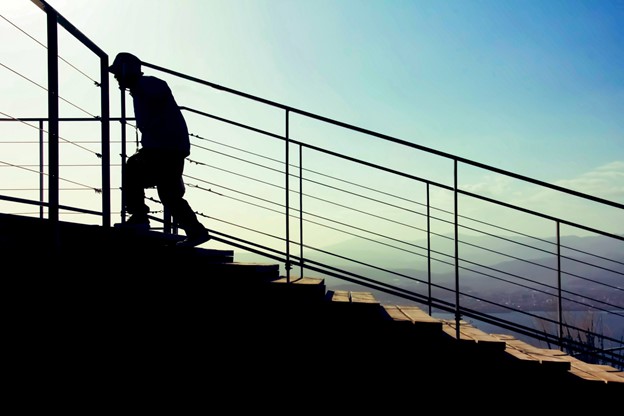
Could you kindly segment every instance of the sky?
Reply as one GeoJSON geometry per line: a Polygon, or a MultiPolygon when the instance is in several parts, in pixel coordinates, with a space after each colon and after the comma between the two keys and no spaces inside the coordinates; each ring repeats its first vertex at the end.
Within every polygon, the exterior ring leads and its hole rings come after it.
{"type": "MultiPolygon", "coordinates": [[[[624,1],[462,0],[435,1],[431,0],[185,0],[49,0],[49,4],[113,58],[117,52],[128,51],[145,61],[266,99],[471,160],[624,204],[624,18],[624,1]]],[[[7,19],[45,43],[44,14],[29,0],[3,0],[0,4],[3,63],[44,84],[44,50],[10,25],[7,19]]],[[[33,116],[38,104],[23,95],[24,89],[14,86],[21,81],[5,68],[0,68],[2,112],[14,117],[33,116]]],[[[489,183],[476,181],[466,187],[492,193],[509,185],[498,178],[489,183]]],[[[60,55],[79,63],[79,53],[69,40],[60,46],[60,55]]],[[[188,88],[174,80],[173,89],[181,94],[188,88]]],[[[117,102],[113,102],[110,115],[118,115],[117,102]]],[[[194,91],[186,91],[192,103],[194,91]]]]}

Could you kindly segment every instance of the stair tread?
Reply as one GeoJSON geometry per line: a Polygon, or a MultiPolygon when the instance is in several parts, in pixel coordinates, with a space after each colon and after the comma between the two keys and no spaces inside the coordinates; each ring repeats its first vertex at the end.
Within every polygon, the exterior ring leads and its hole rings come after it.
{"type": "MultiPolygon", "coordinates": [[[[486,343],[484,342],[505,345],[505,341],[499,339],[475,327],[468,323],[461,323],[460,328],[460,338],[462,339],[473,340],[477,342],[486,343]]],[[[453,320],[443,320],[445,332],[454,336],[456,335],[456,322],[453,320]]]]}
{"type": "Polygon", "coordinates": [[[280,278],[274,281],[274,283],[287,283],[299,285],[324,285],[324,279],[320,278],[307,277],[297,278],[291,278],[289,282],[287,277],[281,276],[280,278]]]}
{"type": "Polygon", "coordinates": [[[373,294],[369,292],[355,292],[344,290],[337,290],[329,292],[331,301],[339,303],[367,304],[374,305],[380,305],[379,301],[375,298],[373,294]]]}
{"type": "Polygon", "coordinates": [[[386,313],[390,319],[397,323],[406,323],[416,327],[423,328],[425,327],[430,328],[436,331],[441,331],[442,327],[442,322],[438,319],[432,317],[417,306],[386,305],[384,307],[386,313]]]}

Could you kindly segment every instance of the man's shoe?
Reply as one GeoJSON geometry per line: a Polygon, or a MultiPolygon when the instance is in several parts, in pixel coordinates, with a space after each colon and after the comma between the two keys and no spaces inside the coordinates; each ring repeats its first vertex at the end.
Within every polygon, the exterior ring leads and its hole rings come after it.
{"type": "Polygon", "coordinates": [[[114,224],[114,227],[119,228],[135,230],[140,231],[148,231],[150,228],[150,223],[147,215],[132,215],[126,222],[114,224]]]}
{"type": "Polygon", "coordinates": [[[177,242],[176,245],[178,247],[194,247],[204,243],[210,240],[209,232],[205,229],[195,233],[191,233],[183,240],[177,242]]]}

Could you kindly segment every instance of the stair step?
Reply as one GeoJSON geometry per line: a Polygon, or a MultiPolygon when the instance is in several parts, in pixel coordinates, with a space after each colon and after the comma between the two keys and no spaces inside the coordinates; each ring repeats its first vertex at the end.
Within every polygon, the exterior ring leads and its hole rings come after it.
{"type": "Polygon", "coordinates": [[[275,293],[288,298],[294,297],[299,302],[320,302],[324,299],[326,292],[326,288],[324,279],[311,277],[291,278],[289,279],[285,276],[281,276],[277,279],[272,281],[272,289],[275,293]]]}
{"type": "MultiPolygon", "coordinates": [[[[487,333],[475,327],[467,322],[461,321],[459,328],[459,341],[466,344],[480,347],[492,352],[501,352],[505,350],[506,346],[506,342],[487,333]]],[[[454,339],[457,339],[457,325],[455,320],[441,320],[443,324],[443,332],[454,339]]]]}
{"type": "Polygon", "coordinates": [[[345,320],[362,323],[365,322],[369,324],[375,322],[383,320],[383,308],[378,300],[369,292],[357,292],[342,290],[328,290],[325,297],[328,311],[331,316],[336,316],[336,321],[345,320]]]}
{"type": "Polygon", "coordinates": [[[390,319],[397,324],[401,325],[408,326],[417,330],[430,332],[431,333],[441,333],[443,324],[441,320],[432,317],[420,308],[416,306],[385,305],[384,307],[385,311],[390,319]]]}
{"type": "Polygon", "coordinates": [[[574,357],[570,357],[571,361],[571,367],[570,372],[576,376],[588,381],[592,381],[604,383],[605,382],[620,383],[624,383],[624,372],[617,369],[611,366],[605,365],[586,363],[574,357]]]}
{"type": "Polygon", "coordinates": [[[331,302],[343,303],[360,304],[379,306],[380,304],[375,298],[373,294],[369,292],[355,292],[343,290],[338,290],[334,291],[328,291],[328,297],[331,302]]]}
{"type": "Polygon", "coordinates": [[[238,284],[244,283],[248,284],[274,282],[279,279],[279,274],[280,268],[279,264],[244,262],[246,263],[236,262],[225,262],[221,263],[207,264],[204,267],[205,272],[211,276],[216,276],[221,277],[220,281],[229,281],[238,284]]]}
{"type": "Polygon", "coordinates": [[[517,359],[526,362],[539,363],[543,368],[552,369],[558,371],[568,371],[571,367],[570,357],[564,352],[559,350],[541,348],[533,346],[510,335],[502,334],[492,334],[492,336],[506,343],[505,353],[517,359]]]}

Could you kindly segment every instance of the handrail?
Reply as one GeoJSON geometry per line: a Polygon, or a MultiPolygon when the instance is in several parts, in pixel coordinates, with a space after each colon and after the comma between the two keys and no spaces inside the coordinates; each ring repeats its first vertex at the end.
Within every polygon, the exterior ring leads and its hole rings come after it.
{"type": "MultiPolygon", "coordinates": [[[[348,275],[341,275],[334,272],[331,267],[324,269],[322,264],[317,264],[317,266],[312,266],[316,263],[314,261],[300,261],[300,259],[294,258],[292,264],[304,266],[304,262],[306,267],[311,270],[322,271],[327,274],[335,276],[341,276],[342,279],[348,281],[355,282],[361,285],[370,287],[408,299],[418,299],[422,302],[422,298],[415,298],[411,297],[405,293],[391,289],[376,285],[370,281],[365,281],[368,279],[360,280],[349,278],[348,275]]],[[[461,308],[460,310],[462,315],[476,317],[480,317],[486,322],[491,320],[484,318],[477,312],[473,312],[469,309],[461,308]]],[[[522,326],[516,326],[505,324],[500,327],[509,328],[515,328],[516,332],[527,334],[526,330],[522,330],[522,326]]],[[[433,303],[440,309],[445,310],[445,305],[434,300],[433,303]]],[[[94,121],[90,119],[81,119],[78,121],[94,121]]],[[[79,119],[73,118],[67,120],[77,121],[79,119]]],[[[539,336],[533,336],[537,339],[544,339],[539,336]]],[[[38,120],[40,119],[34,118],[31,120],[38,120]]],[[[550,339],[547,336],[545,339],[550,339]]]]}
{"type": "Polygon", "coordinates": [[[39,8],[47,14],[48,60],[48,103],[49,143],[48,147],[49,157],[49,210],[48,214],[53,221],[59,221],[59,210],[58,179],[59,175],[58,166],[59,107],[58,102],[58,25],[62,26],[65,30],[94,53],[100,60],[100,79],[101,143],[102,170],[101,175],[103,192],[102,197],[102,225],[106,227],[110,226],[110,211],[111,207],[110,190],[110,141],[109,120],[110,116],[109,103],[109,94],[108,55],[57,11],[44,0],[30,0],[39,8]]]}
{"type": "MultiPolygon", "coordinates": [[[[446,190],[453,191],[454,187],[419,177],[390,168],[338,153],[293,139],[289,139],[290,143],[342,159],[380,170],[417,181],[429,184],[446,190]]],[[[624,236],[621,236],[601,230],[541,213],[511,204],[500,201],[457,188],[458,193],[495,204],[496,204],[555,221],[557,220],[564,224],[576,227],[590,232],[597,233],[624,241],[624,236]]],[[[473,166],[481,165],[485,169],[527,181],[569,194],[600,203],[618,208],[624,209],[624,204],[620,204],[614,201],[606,200],[565,188],[560,187],[520,175],[512,173],[486,165],[470,161],[473,166]]],[[[212,118],[216,120],[229,123],[235,126],[248,129],[277,139],[284,140],[283,136],[269,132],[209,114],[196,109],[184,106],[180,106],[181,109],[200,115],[212,118]]],[[[423,147],[405,142],[408,147],[413,147],[422,150],[423,147]]],[[[462,157],[448,156],[459,160],[465,161],[462,157]]]]}
{"type": "MultiPolygon", "coordinates": [[[[226,87],[194,77],[183,74],[166,68],[142,61],[142,65],[191,81],[206,85],[216,89],[272,106],[291,112],[351,130],[415,149],[446,158],[469,165],[480,168],[561,192],[617,208],[624,209],[624,204],[576,191],[523,175],[465,158],[400,139],[391,136],[319,115],[302,110],[226,87]]],[[[182,108],[190,109],[187,106],[182,108]]]]}
{"type": "MultiPolygon", "coordinates": [[[[293,112],[353,130],[382,138],[414,148],[427,151],[433,154],[450,158],[455,161],[455,166],[460,162],[505,175],[588,200],[620,209],[624,208],[622,204],[554,185],[538,180],[452,155],[434,150],[375,132],[296,109],[277,103],[262,99],[258,99],[257,101],[284,109],[288,112],[293,112]]],[[[557,230],[561,224],[573,226],[619,240],[624,241],[624,237],[614,234],[538,212],[459,189],[457,189],[457,182],[453,188],[442,184],[434,184],[461,194],[517,210],[557,222],[557,230]]],[[[286,141],[295,144],[340,158],[381,170],[390,171],[398,175],[409,176],[397,171],[353,158],[346,155],[340,154],[290,139],[286,141]]],[[[231,124],[239,127],[248,128],[253,131],[284,140],[281,136],[239,123],[234,121],[208,114],[198,110],[187,107],[182,107],[183,109],[231,124]]],[[[459,319],[462,314],[471,314],[459,306],[460,295],[459,280],[457,280],[455,293],[456,319],[459,324],[459,319]]],[[[222,91],[227,91],[246,98],[254,99],[259,98],[220,86],[213,83],[198,81],[199,82],[222,91]]],[[[558,344],[562,343],[564,327],[570,327],[562,322],[562,315],[560,311],[559,316],[559,327],[558,344]]],[[[197,78],[192,77],[162,68],[166,72],[175,75],[179,75],[183,78],[195,81],[197,78]]],[[[457,232],[457,215],[454,221],[456,227],[455,242],[455,251],[457,254],[459,240],[457,232]]],[[[561,281],[559,281],[559,307],[561,311],[561,295],[570,291],[561,291],[561,281]]],[[[456,253],[456,277],[458,277],[459,269],[459,260],[456,253]]],[[[310,261],[301,258],[301,265],[310,265],[310,261]]],[[[155,69],[161,69],[161,67],[151,64],[145,64],[155,69]]],[[[425,181],[421,178],[412,177],[416,180],[425,181]]],[[[559,261],[559,275],[561,275],[561,266],[559,261]]],[[[558,258],[561,258],[560,250],[558,250],[558,258]]],[[[559,237],[557,247],[560,247],[559,237]]],[[[457,213],[457,204],[454,211],[457,213]]],[[[427,181],[429,186],[433,183],[427,181]]]]}

